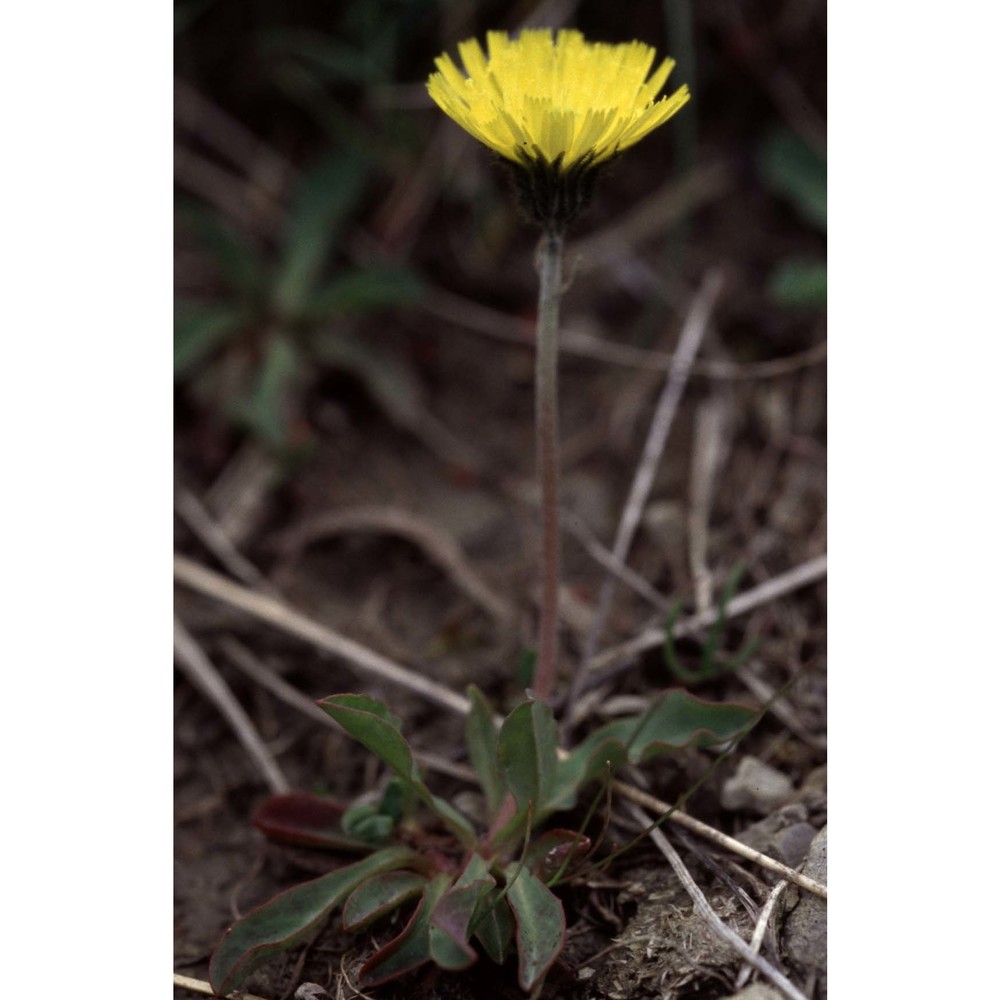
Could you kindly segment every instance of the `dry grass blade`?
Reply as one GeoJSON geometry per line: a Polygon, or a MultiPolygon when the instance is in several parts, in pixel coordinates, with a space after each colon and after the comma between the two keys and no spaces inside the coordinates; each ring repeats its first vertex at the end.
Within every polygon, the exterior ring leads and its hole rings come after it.
{"type": "Polygon", "coordinates": [[[248,439],[236,452],[213,483],[205,496],[206,508],[214,514],[220,529],[233,545],[240,546],[252,535],[264,512],[267,498],[280,479],[280,472],[274,457],[256,440],[248,439]]]}
{"type": "MultiPolygon", "coordinates": [[[[779,897],[788,884],[787,881],[782,880],[772,890],[760,911],[750,943],[750,947],[755,953],[759,954],[770,918],[779,897]]],[[[745,963],[741,969],[734,984],[736,989],[740,989],[748,980],[753,970],[753,966],[749,963],[745,963]]]]}
{"type": "Polygon", "coordinates": [[[365,676],[405,688],[464,717],[470,706],[465,697],[402,666],[294,610],[281,601],[254,592],[221,576],[183,556],[175,555],[174,565],[175,579],[181,584],[247,613],[346,661],[365,676]]]}
{"type": "MultiPolygon", "coordinates": [[[[691,307],[681,332],[675,358],[656,406],[647,437],[617,529],[612,554],[615,561],[624,565],[644,509],[695,357],[704,337],[722,287],[721,271],[713,270],[706,275],[691,307]]],[[[585,687],[588,679],[588,664],[597,649],[611,609],[617,582],[615,576],[608,574],[601,583],[594,623],[584,643],[582,657],[568,694],[566,709],[567,717],[571,716],[573,706],[585,687]]]]}
{"type": "MultiPolygon", "coordinates": [[[[209,982],[174,973],[173,978],[174,986],[202,995],[212,997],[217,996],[209,982]]],[[[239,991],[229,995],[234,1000],[267,1000],[255,994],[239,991]]]]}
{"type": "MultiPolygon", "coordinates": [[[[806,561],[798,566],[734,597],[726,606],[726,620],[742,615],[762,605],[823,579],[827,572],[827,555],[823,554],[806,561]]],[[[661,646],[667,636],[663,628],[650,628],[630,640],[596,655],[589,663],[590,671],[599,673],[594,684],[618,672],[646,650],[661,646]]],[[[717,618],[717,609],[711,609],[682,619],[675,624],[672,631],[675,638],[689,636],[711,625],[717,618]]]]}
{"type": "Polygon", "coordinates": [[[290,786],[272,755],[250,719],[204,651],[180,621],[175,618],[174,627],[174,643],[176,659],[194,686],[209,698],[233,728],[238,738],[258,767],[268,786],[275,795],[290,791],[290,786]]]}
{"type": "MultiPolygon", "coordinates": [[[[691,367],[691,376],[721,381],[736,382],[780,377],[820,363],[827,357],[827,344],[824,340],[811,347],[788,356],[757,362],[737,362],[720,359],[706,359],[695,361],[691,367]]],[[[654,370],[668,371],[673,361],[675,353],[634,347],[630,345],[607,341],[579,330],[567,329],[561,347],[567,353],[605,363],[647,371],[654,370]]]]}
{"type": "Polygon", "coordinates": [[[668,599],[648,583],[646,579],[615,558],[612,552],[600,543],[579,517],[566,510],[562,517],[563,529],[578,541],[585,551],[609,573],[613,574],[622,583],[651,604],[658,610],[665,614],[669,612],[671,606],[668,599]]]}
{"type": "MultiPolygon", "coordinates": [[[[433,316],[459,327],[494,339],[529,349],[533,342],[533,327],[531,323],[444,290],[431,288],[417,305],[433,316]]],[[[674,361],[675,353],[649,350],[607,341],[574,329],[569,325],[560,333],[560,350],[563,354],[645,371],[668,371],[674,361]]],[[[807,349],[789,356],[766,361],[741,363],[717,359],[696,361],[691,365],[691,375],[725,381],[742,381],[763,378],[776,378],[822,362],[828,353],[825,340],[807,349]]]]}
{"type": "Polygon", "coordinates": [[[277,593],[265,577],[236,547],[219,524],[192,492],[178,488],[175,504],[177,513],[192,531],[232,575],[249,586],[273,594],[277,593]]]}
{"type": "MultiPolygon", "coordinates": [[[[676,850],[659,828],[653,828],[650,832],[651,839],[666,858],[691,899],[695,909],[711,927],[713,932],[774,985],[788,1000],[807,1000],[804,994],[780,971],[758,954],[715,913],[704,894],[693,879],[676,850]]],[[[634,804],[629,807],[633,816],[646,827],[652,822],[641,808],[634,804]]]]}
{"type": "Polygon", "coordinates": [[[694,451],[689,486],[688,547],[696,610],[700,613],[708,612],[712,605],[712,577],[708,562],[710,517],[712,492],[716,473],[722,462],[725,445],[726,403],[719,395],[700,403],[696,413],[694,451]]]}

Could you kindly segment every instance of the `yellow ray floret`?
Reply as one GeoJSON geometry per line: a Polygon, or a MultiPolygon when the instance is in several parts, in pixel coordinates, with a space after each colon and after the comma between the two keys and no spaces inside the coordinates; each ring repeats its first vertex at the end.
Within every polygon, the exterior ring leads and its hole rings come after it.
{"type": "Polygon", "coordinates": [[[622,44],[588,43],[578,30],[539,30],[524,30],[513,40],[504,32],[488,32],[486,53],[474,38],[458,45],[465,75],[447,53],[436,59],[437,70],[428,80],[428,92],[441,109],[476,138],[507,159],[520,163],[543,160],[568,169],[584,158],[597,165],[635,143],[672,116],[690,99],[686,84],[669,96],[657,98],[675,63],[668,58],[650,75],[656,50],[638,41],[622,44]]]}

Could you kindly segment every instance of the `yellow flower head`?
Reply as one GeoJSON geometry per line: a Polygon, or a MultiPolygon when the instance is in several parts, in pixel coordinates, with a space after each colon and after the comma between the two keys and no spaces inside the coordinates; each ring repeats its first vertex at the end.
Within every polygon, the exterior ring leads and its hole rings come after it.
{"type": "Polygon", "coordinates": [[[607,161],[674,115],[690,99],[687,86],[656,100],[675,64],[669,57],[650,75],[656,50],[638,41],[621,44],[588,43],[578,30],[560,30],[554,39],[551,30],[525,30],[514,40],[504,32],[488,32],[486,54],[476,39],[465,40],[458,47],[467,75],[463,75],[447,53],[439,57],[427,84],[430,95],[443,111],[475,137],[507,159],[524,166],[538,162],[557,164],[564,173],[583,162],[594,165],[607,161]]]}

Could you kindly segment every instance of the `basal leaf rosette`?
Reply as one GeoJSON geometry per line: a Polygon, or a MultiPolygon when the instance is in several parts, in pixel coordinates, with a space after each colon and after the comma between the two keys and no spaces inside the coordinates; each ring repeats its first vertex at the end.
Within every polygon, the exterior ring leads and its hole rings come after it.
{"type": "Polygon", "coordinates": [[[634,144],[672,117],[690,98],[687,86],[659,97],[676,62],[667,57],[653,70],[656,54],[654,48],[637,41],[620,44],[588,42],[578,30],[525,30],[513,39],[505,32],[488,32],[485,52],[477,39],[468,39],[457,46],[465,73],[446,52],[436,60],[437,71],[427,80],[430,97],[461,127],[517,167],[522,205],[544,226],[560,230],[578,213],[590,195],[595,169],[634,144]]]}

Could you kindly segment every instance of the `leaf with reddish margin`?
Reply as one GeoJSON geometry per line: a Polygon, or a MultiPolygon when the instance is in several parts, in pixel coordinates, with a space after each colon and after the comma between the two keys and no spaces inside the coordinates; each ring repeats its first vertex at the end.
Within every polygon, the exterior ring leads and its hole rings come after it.
{"type": "Polygon", "coordinates": [[[415,969],[431,959],[430,940],[430,915],[438,901],[452,883],[453,876],[443,873],[436,876],[427,883],[423,897],[402,932],[367,960],[360,970],[360,979],[362,987],[371,987],[379,985],[415,969]]]}
{"type": "Polygon", "coordinates": [[[346,809],[335,801],[304,792],[294,792],[269,797],[257,810],[253,822],[272,841],[294,845],[325,848],[344,851],[370,853],[373,844],[345,834],[340,823],[346,809]]]}
{"type": "Polygon", "coordinates": [[[505,869],[508,880],[508,899],[516,921],[517,946],[519,958],[519,985],[529,993],[540,983],[562,951],[565,943],[566,929],[565,917],[561,901],[529,870],[515,862],[505,869]]]}
{"type": "Polygon", "coordinates": [[[432,957],[441,968],[456,970],[466,968],[479,957],[468,942],[473,914],[484,894],[496,884],[484,859],[479,854],[474,854],[456,882],[440,899],[431,916],[430,944],[432,957]]]}
{"type": "Polygon", "coordinates": [[[681,689],[671,689],[658,699],[644,715],[612,722],[594,731],[560,763],[556,795],[550,805],[561,810],[575,806],[577,793],[584,784],[606,773],[612,774],[627,763],[638,764],[660,754],[691,745],[700,746],[717,745],[742,734],[759,715],[758,710],[738,703],[717,703],[700,700],[681,689]]]}
{"type": "Polygon", "coordinates": [[[589,853],[591,846],[590,839],[576,831],[564,829],[554,829],[546,832],[533,841],[529,846],[524,859],[525,866],[542,881],[547,882],[565,866],[566,871],[570,870],[589,853]]]}
{"type": "Polygon", "coordinates": [[[500,966],[505,962],[515,930],[515,921],[509,904],[500,889],[489,890],[482,896],[471,921],[475,937],[482,945],[487,955],[500,966]]]}
{"type": "Polygon", "coordinates": [[[346,931],[355,932],[387,913],[420,894],[427,882],[426,877],[410,871],[392,871],[373,876],[362,883],[351,893],[344,905],[343,922],[346,931]]]}
{"type": "Polygon", "coordinates": [[[239,986],[250,974],[277,954],[300,942],[359,884],[373,875],[420,862],[420,857],[408,849],[395,847],[385,849],[353,864],[285,891],[250,912],[229,928],[212,956],[208,974],[216,995],[225,995],[239,986]]]}

